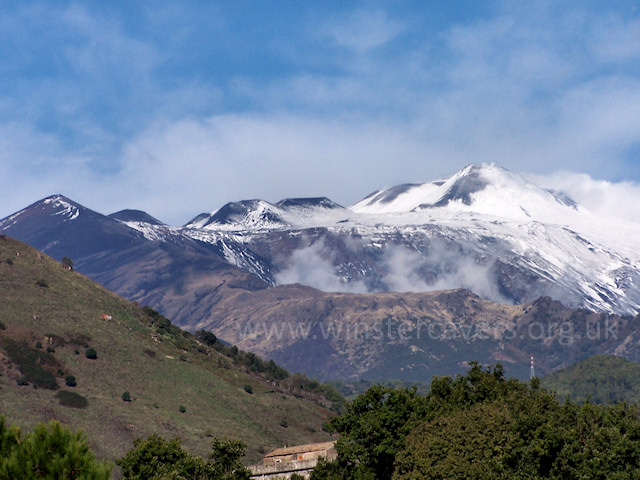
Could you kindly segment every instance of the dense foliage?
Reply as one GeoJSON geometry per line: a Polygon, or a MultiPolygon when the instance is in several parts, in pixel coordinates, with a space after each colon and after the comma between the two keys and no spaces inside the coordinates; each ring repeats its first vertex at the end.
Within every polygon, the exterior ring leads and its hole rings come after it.
{"type": "Polygon", "coordinates": [[[330,428],[341,435],[336,445],[339,456],[335,462],[322,462],[313,473],[313,479],[433,479],[454,478],[477,479],[627,479],[640,478],[640,424],[638,408],[623,403],[599,406],[558,401],[554,394],[541,388],[537,379],[528,384],[512,379],[505,379],[500,365],[486,371],[474,363],[465,376],[434,378],[429,395],[419,396],[414,389],[397,389],[374,387],[347,405],[345,414],[330,421],[330,428]]]}
{"type": "Polygon", "coordinates": [[[125,456],[117,461],[126,480],[154,480],[177,479],[202,480],[249,480],[249,471],[240,463],[245,451],[245,445],[237,441],[225,441],[215,438],[212,442],[212,452],[209,460],[188,453],[182,449],[179,439],[168,440],[156,435],[152,435],[145,440],[137,439],[134,443],[134,448],[128,452],[125,456]]]}
{"type": "Polygon", "coordinates": [[[16,427],[7,424],[4,417],[0,417],[0,479],[58,479],[109,480],[111,468],[108,464],[97,461],[88,446],[85,436],[80,432],[73,433],[55,421],[45,424],[40,423],[35,428],[33,432],[23,437],[20,430],[16,427]]]}
{"type": "Polygon", "coordinates": [[[595,355],[542,379],[541,382],[544,387],[553,390],[562,398],[569,396],[571,400],[580,403],[584,402],[588,399],[592,403],[612,403],[623,401],[632,403],[640,402],[640,364],[612,355],[595,355]]]}

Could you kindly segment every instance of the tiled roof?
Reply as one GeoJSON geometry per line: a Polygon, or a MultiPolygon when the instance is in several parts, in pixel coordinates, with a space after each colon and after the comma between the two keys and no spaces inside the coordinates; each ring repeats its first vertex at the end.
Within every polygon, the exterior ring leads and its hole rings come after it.
{"type": "Polygon", "coordinates": [[[296,454],[328,450],[334,446],[335,441],[329,441],[331,442],[316,443],[312,444],[300,445],[275,449],[267,454],[265,457],[266,458],[296,454]]]}

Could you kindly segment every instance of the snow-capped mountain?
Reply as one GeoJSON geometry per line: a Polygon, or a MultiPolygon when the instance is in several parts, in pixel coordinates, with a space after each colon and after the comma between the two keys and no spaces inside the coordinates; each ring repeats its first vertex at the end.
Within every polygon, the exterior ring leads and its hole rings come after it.
{"type": "Polygon", "coordinates": [[[322,289],[350,291],[421,291],[445,288],[467,288],[488,299],[521,303],[545,294],[574,306],[582,306],[606,312],[635,313],[640,304],[640,225],[599,217],[576,203],[564,193],[545,190],[517,175],[494,165],[471,165],[448,178],[428,183],[402,185],[375,192],[346,209],[326,199],[286,200],[273,204],[259,199],[228,204],[208,215],[201,215],[186,225],[182,233],[204,242],[220,245],[227,261],[252,271],[271,284],[301,282],[322,289]]]}
{"type": "Polygon", "coordinates": [[[306,225],[310,227],[323,220],[333,222],[336,212],[345,211],[344,207],[337,204],[325,197],[317,198],[288,198],[272,204],[263,200],[246,200],[238,202],[230,202],[210,214],[200,214],[185,225],[186,229],[202,229],[214,231],[223,230],[231,231],[284,229],[306,225]]]}
{"type": "Polygon", "coordinates": [[[469,166],[448,178],[422,184],[403,185],[378,191],[350,207],[343,207],[326,198],[286,199],[276,203],[259,200],[238,201],[197,217],[182,226],[169,226],[143,212],[126,210],[105,216],[60,195],[50,196],[0,221],[0,233],[19,238],[57,259],[67,256],[74,260],[76,269],[125,297],[153,307],[187,329],[209,329],[223,339],[282,363],[286,367],[330,379],[351,376],[416,379],[462,371],[461,362],[475,358],[485,362],[506,361],[512,374],[526,376],[531,352],[547,359],[543,365],[549,372],[591,353],[615,353],[637,361],[637,315],[640,308],[640,224],[599,217],[563,193],[546,190],[513,173],[492,165],[469,166]],[[340,324],[352,332],[386,323],[464,332],[498,328],[499,334],[489,342],[471,344],[465,337],[399,340],[397,336],[380,340],[323,334],[340,324]],[[293,330],[306,326],[309,337],[271,337],[265,333],[287,327],[293,330]],[[556,328],[561,323],[571,323],[576,343],[568,346],[556,328]],[[615,336],[591,338],[585,329],[597,323],[608,334],[613,324],[615,336]],[[561,307],[546,296],[572,307],[586,307],[598,314],[561,307]],[[531,324],[543,329],[542,336],[532,338],[531,324]],[[308,286],[331,292],[367,293],[363,295],[320,292],[308,286]],[[447,290],[433,293],[369,293],[380,292],[425,292],[447,290]],[[469,291],[500,304],[479,299],[469,291]],[[609,311],[623,316],[600,315],[609,311]]]}
{"type": "Polygon", "coordinates": [[[327,291],[375,292],[390,291],[425,291],[464,287],[487,299],[509,303],[522,303],[546,295],[572,306],[625,314],[636,313],[640,308],[640,224],[599,217],[561,192],[548,191],[513,173],[493,165],[469,166],[447,178],[421,184],[408,184],[377,191],[346,209],[327,198],[292,198],[273,203],[258,199],[229,203],[211,213],[199,215],[180,228],[167,225],[141,211],[123,211],[107,217],[92,211],[60,195],[52,196],[0,221],[0,229],[46,251],[83,258],[107,258],[105,253],[143,243],[180,245],[191,244],[252,274],[271,285],[301,283],[327,291]]]}

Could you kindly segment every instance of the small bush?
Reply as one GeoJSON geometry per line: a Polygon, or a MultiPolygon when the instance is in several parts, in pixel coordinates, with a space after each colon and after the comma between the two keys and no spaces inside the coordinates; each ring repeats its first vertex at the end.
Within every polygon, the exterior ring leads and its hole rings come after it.
{"type": "Polygon", "coordinates": [[[150,349],[145,349],[144,348],[143,353],[151,358],[156,358],[156,352],[150,349]]]}
{"type": "Polygon", "coordinates": [[[130,393],[127,391],[125,391],[122,395],[121,397],[124,402],[129,402],[133,401],[131,399],[130,393]]]}
{"type": "Polygon", "coordinates": [[[55,349],[52,347],[47,347],[46,351],[48,352],[46,353],[55,353],[55,349]]]}
{"type": "Polygon", "coordinates": [[[248,385],[244,385],[244,389],[247,393],[252,394],[253,394],[253,391],[252,386],[247,384],[248,385]]]}
{"type": "Polygon", "coordinates": [[[94,360],[98,358],[97,355],[97,353],[95,349],[90,347],[90,348],[87,349],[85,354],[86,358],[94,360]]]}
{"type": "Polygon", "coordinates": [[[9,265],[13,265],[13,260],[11,258],[7,258],[5,261],[5,263],[9,265]]]}
{"type": "Polygon", "coordinates": [[[35,348],[40,349],[44,348],[43,347],[42,343],[39,340],[37,343],[36,341],[35,348]]]}
{"type": "Polygon", "coordinates": [[[25,377],[21,377],[17,379],[16,382],[18,386],[25,386],[29,385],[29,383],[25,377]]]}
{"type": "Polygon", "coordinates": [[[82,409],[88,407],[88,400],[83,396],[74,392],[62,390],[56,394],[56,398],[58,398],[60,405],[72,408],[78,408],[82,409]]]}
{"type": "Polygon", "coordinates": [[[79,353],[80,355],[80,351],[78,349],[74,349],[74,354],[78,355],[79,353]]]}
{"type": "Polygon", "coordinates": [[[186,407],[184,405],[180,405],[179,408],[179,412],[181,413],[185,413],[186,411],[186,407]]]}
{"type": "Polygon", "coordinates": [[[73,268],[74,263],[69,257],[65,256],[61,259],[61,263],[66,267],[70,269],[74,269],[73,268]]]}
{"type": "Polygon", "coordinates": [[[288,423],[286,419],[284,417],[280,422],[280,426],[284,428],[286,428],[288,427],[288,423]]]}
{"type": "Polygon", "coordinates": [[[69,375],[65,377],[65,384],[70,387],[75,387],[77,384],[75,376],[71,375],[69,375]]]}
{"type": "Polygon", "coordinates": [[[39,279],[36,281],[36,285],[40,287],[47,288],[49,287],[47,283],[44,279],[39,279]]]}
{"type": "Polygon", "coordinates": [[[5,323],[0,321],[0,330],[6,330],[6,326],[5,323]]]}
{"type": "Polygon", "coordinates": [[[209,346],[213,346],[217,342],[217,338],[216,335],[209,331],[203,330],[199,330],[196,334],[196,338],[203,343],[209,346]]]}

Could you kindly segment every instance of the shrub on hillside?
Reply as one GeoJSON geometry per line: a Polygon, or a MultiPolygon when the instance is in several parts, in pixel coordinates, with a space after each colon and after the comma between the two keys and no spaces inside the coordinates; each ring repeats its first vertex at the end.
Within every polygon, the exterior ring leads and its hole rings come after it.
{"type": "Polygon", "coordinates": [[[70,387],[75,387],[77,384],[75,376],[71,375],[69,375],[65,377],[65,384],[70,387]]]}
{"type": "Polygon", "coordinates": [[[46,368],[53,369],[60,366],[56,358],[51,354],[34,349],[24,342],[17,342],[9,338],[1,338],[1,344],[7,353],[11,362],[15,364],[23,375],[25,381],[33,383],[34,386],[49,389],[55,390],[59,388],[55,376],[46,368]]]}
{"type": "Polygon", "coordinates": [[[121,397],[124,402],[131,402],[132,400],[129,392],[127,391],[125,391],[122,395],[121,397]]]}
{"type": "Polygon", "coordinates": [[[217,338],[216,335],[209,331],[203,330],[199,330],[196,334],[196,338],[203,343],[209,346],[213,346],[217,342],[217,338]]]}
{"type": "Polygon", "coordinates": [[[86,358],[91,359],[97,359],[97,353],[95,349],[91,347],[87,349],[85,354],[86,358]]]}
{"type": "Polygon", "coordinates": [[[144,350],[143,348],[143,353],[151,358],[156,358],[156,352],[153,350],[145,348],[144,350]]]}
{"type": "Polygon", "coordinates": [[[60,390],[56,395],[56,397],[59,401],[60,405],[73,408],[78,408],[82,409],[88,407],[88,400],[83,396],[75,392],[60,390]]]}

